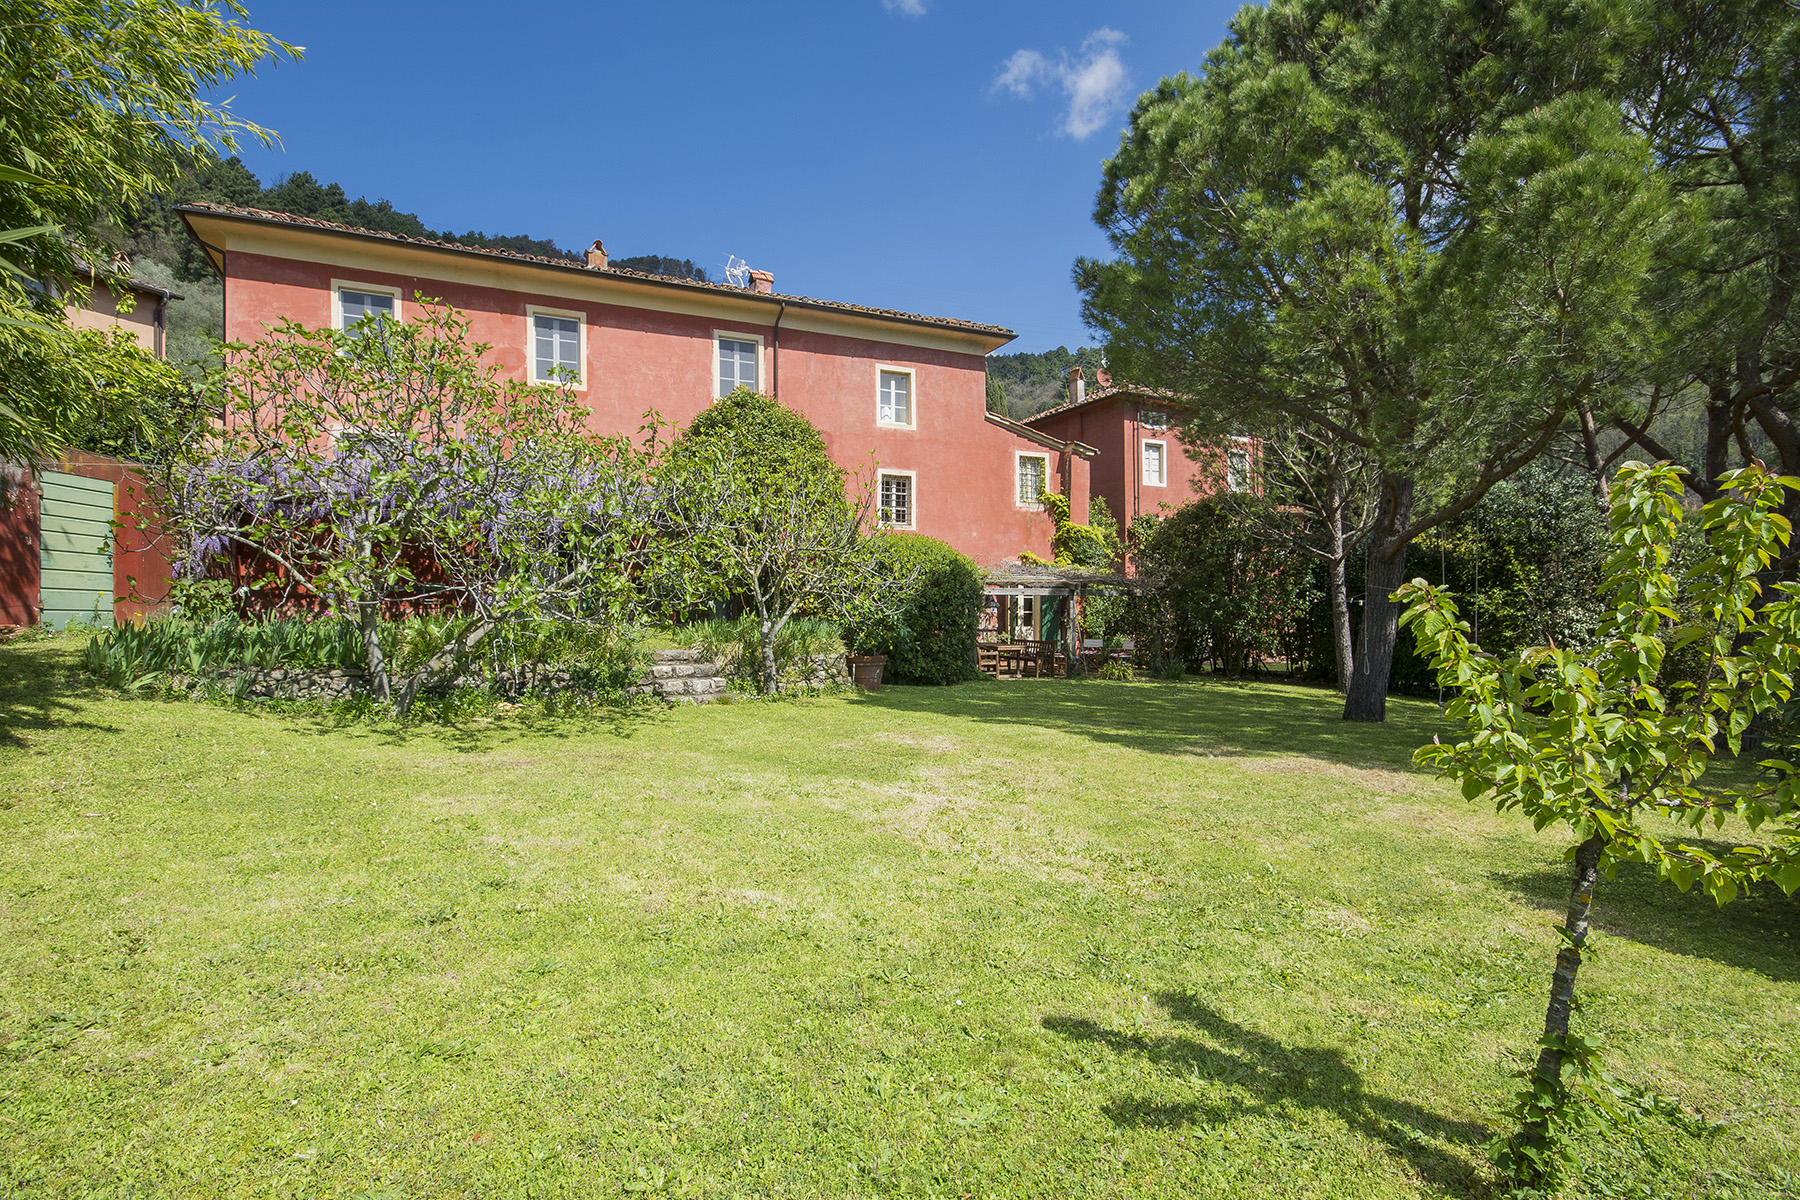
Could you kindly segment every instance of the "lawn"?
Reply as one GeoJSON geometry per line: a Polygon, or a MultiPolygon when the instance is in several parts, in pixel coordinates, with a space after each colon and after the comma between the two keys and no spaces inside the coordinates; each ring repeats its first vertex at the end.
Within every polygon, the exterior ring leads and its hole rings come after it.
{"type": "MultiPolygon", "coordinates": [[[[1343,725],[1333,695],[1289,686],[1026,681],[822,699],[400,729],[107,693],[77,675],[75,639],[0,645],[0,1194],[37,1196],[580,1197],[612,1195],[1338,1197],[1486,1196],[1492,1183],[1479,1145],[1497,1126],[1539,1022],[1565,882],[1564,837],[1535,834],[1410,767],[1410,750],[1439,727],[1432,704],[1398,700],[1384,728],[1343,725]]],[[[1727,909],[1627,876],[1599,892],[1599,957],[1585,969],[1582,1026],[1615,1040],[1614,1070],[1727,1123],[1705,1139],[1650,1124],[1644,1149],[1595,1149],[1573,1195],[1800,1197],[1800,906],[1765,894],[1727,909]]]]}

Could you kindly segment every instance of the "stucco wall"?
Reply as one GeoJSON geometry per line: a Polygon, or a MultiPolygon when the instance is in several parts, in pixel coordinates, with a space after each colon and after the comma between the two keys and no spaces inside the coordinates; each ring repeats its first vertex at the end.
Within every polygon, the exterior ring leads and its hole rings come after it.
{"type": "Polygon", "coordinates": [[[509,373],[526,376],[530,306],[581,313],[585,335],[583,395],[595,432],[636,434],[649,410],[680,427],[713,402],[715,387],[715,334],[732,332],[762,339],[761,388],[815,422],[835,459],[859,481],[873,466],[915,472],[916,529],[984,562],[1015,558],[1024,551],[1048,555],[1052,528],[1044,513],[1021,510],[1014,501],[1013,451],[1041,448],[985,421],[985,361],[981,355],[791,328],[764,324],[609,304],[539,292],[236,251],[226,255],[226,339],[256,342],[283,316],[313,328],[331,325],[334,282],[399,289],[401,319],[416,311],[415,293],[445,301],[467,316],[474,339],[491,344],[491,359],[509,373]],[[888,428],[877,425],[877,372],[882,365],[913,371],[914,428],[888,428]]]}
{"type": "Polygon", "coordinates": [[[1126,395],[1107,397],[1081,407],[1031,420],[1028,424],[1056,438],[1086,442],[1101,451],[1090,465],[1089,494],[1103,499],[1123,529],[1138,515],[1159,513],[1181,507],[1192,500],[1211,493],[1222,479],[1222,469],[1208,454],[1193,452],[1183,445],[1173,429],[1157,430],[1144,428],[1137,419],[1140,407],[1157,411],[1155,403],[1126,395]],[[1145,440],[1163,441],[1166,448],[1166,482],[1163,486],[1145,485],[1142,476],[1142,447],[1145,440]]]}
{"type": "Polygon", "coordinates": [[[123,329],[130,333],[144,350],[158,357],[163,355],[156,320],[160,298],[150,294],[136,295],[132,312],[122,312],[112,292],[103,286],[96,286],[86,306],[66,305],[65,312],[70,325],[75,328],[104,330],[123,329]]]}
{"type": "Polygon", "coordinates": [[[29,626],[37,623],[40,594],[39,488],[35,479],[23,468],[0,463],[0,624],[29,626]]]}
{"type": "MultiPolygon", "coordinates": [[[[125,622],[159,611],[166,603],[170,588],[171,573],[166,535],[158,528],[152,492],[143,476],[129,463],[74,450],[48,468],[87,478],[110,480],[114,485],[113,593],[115,622],[125,622]]],[[[0,464],[0,483],[7,507],[0,508],[0,624],[36,625],[39,618],[41,576],[40,511],[41,489],[37,480],[21,468],[0,464]]]]}

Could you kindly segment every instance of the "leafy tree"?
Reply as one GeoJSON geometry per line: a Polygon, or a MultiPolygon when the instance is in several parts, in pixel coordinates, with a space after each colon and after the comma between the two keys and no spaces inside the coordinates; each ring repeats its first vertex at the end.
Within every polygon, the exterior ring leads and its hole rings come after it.
{"type": "Polygon", "coordinates": [[[1074,366],[1082,366],[1090,382],[1105,365],[1104,355],[1095,347],[1083,347],[1073,351],[1060,346],[1052,350],[1040,353],[1021,352],[987,357],[987,371],[989,383],[990,410],[1021,419],[1068,401],[1068,373],[1074,366]],[[1003,402],[997,407],[992,403],[996,382],[1003,402]]]}
{"type": "Polygon", "coordinates": [[[0,161],[52,182],[43,187],[0,179],[0,227],[57,226],[64,236],[38,239],[19,249],[15,262],[32,279],[74,281],[88,263],[105,270],[117,249],[100,231],[183,169],[206,159],[215,143],[229,143],[239,133],[269,141],[269,131],[235,117],[225,105],[204,98],[204,94],[294,47],[239,24],[245,13],[237,4],[199,6],[175,0],[0,0],[0,122],[0,161]]]}
{"type": "Polygon", "coordinates": [[[1594,500],[1589,482],[1581,476],[1538,462],[1492,490],[1474,510],[1421,538],[1421,567],[1429,568],[1433,550],[1438,550],[1444,583],[1463,599],[1463,609],[1473,617],[1478,643],[1489,653],[1505,655],[1529,646],[1553,645],[1579,653],[1590,650],[1606,612],[1600,598],[1608,549],[1604,509],[1594,500]]]}
{"type": "Polygon", "coordinates": [[[773,695],[780,686],[775,647],[782,630],[796,615],[816,615],[857,627],[898,609],[908,585],[883,568],[876,543],[863,533],[871,517],[868,487],[855,500],[846,494],[844,472],[830,458],[821,435],[809,421],[766,396],[740,387],[698,416],[671,445],[663,469],[660,494],[670,520],[651,571],[656,586],[674,608],[685,606],[697,595],[744,600],[757,618],[764,694],[773,695]]]}
{"type": "Polygon", "coordinates": [[[340,183],[322,184],[307,170],[284,176],[259,196],[257,206],[273,211],[325,220],[354,227],[408,237],[429,239],[436,236],[415,214],[398,211],[386,198],[371,202],[364,196],[351,201],[340,183]]]}
{"type": "Polygon", "coordinates": [[[272,603],[317,604],[360,627],[374,695],[404,717],[422,687],[455,674],[496,628],[548,620],[602,626],[622,621],[635,596],[631,581],[653,521],[648,466],[626,438],[602,439],[588,432],[583,402],[566,389],[501,378],[457,312],[422,300],[419,318],[400,323],[370,317],[346,331],[312,330],[284,321],[262,344],[230,347],[227,405],[166,475],[181,576],[194,577],[224,569],[272,603]],[[474,619],[447,624],[455,636],[403,680],[392,680],[380,635],[379,618],[399,607],[459,610],[474,619]]]}
{"type": "Polygon", "coordinates": [[[240,25],[241,8],[198,7],[172,0],[0,0],[0,185],[0,229],[7,230],[0,288],[0,459],[29,463],[63,446],[85,419],[102,380],[80,359],[61,311],[66,290],[78,300],[90,267],[105,281],[118,282],[113,243],[102,231],[167,178],[238,132],[267,138],[266,131],[236,118],[202,94],[291,47],[240,25]]]}
{"type": "Polygon", "coordinates": [[[52,404],[64,416],[54,440],[63,446],[136,461],[163,459],[176,450],[176,439],[193,424],[197,402],[177,369],[147,353],[127,331],[60,330],[38,341],[0,339],[0,403],[16,404],[15,396],[29,395],[52,404]]]}
{"type": "Polygon", "coordinates": [[[1007,415],[1007,403],[1005,389],[999,378],[990,372],[986,376],[985,388],[986,392],[985,407],[986,411],[1002,415],[1007,415]]]}
{"type": "Polygon", "coordinates": [[[881,576],[898,595],[899,606],[885,619],[867,621],[854,635],[853,653],[886,655],[884,679],[901,684],[944,685],[979,677],[976,661],[978,624],[986,593],[981,574],[975,563],[943,542],[919,534],[885,533],[876,536],[881,576]]]}
{"type": "Polygon", "coordinates": [[[1765,596],[1757,578],[1788,547],[1792,527],[1776,512],[1800,480],[1753,468],[1728,475],[1698,517],[1706,539],[1678,577],[1670,568],[1685,521],[1680,474],[1675,468],[1631,463],[1613,481],[1605,592],[1608,608],[1595,653],[1538,645],[1502,657],[1480,651],[1446,591],[1416,579],[1400,590],[1405,620],[1432,658],[1444,686],[1457,689],[1448,714],[1467,728],[1465,740],[1421,748],[1416,758],[1461,781],[1467,799],[1491,795],[1499,811],[1517,810],[1539,830],[1558,824],[1573,833],[1573,880],[1538,1053],[1517,1106],[1520,1128],[1496,1156],[1517,1182],[1535,1186],[1550,1181],[1567,1159],[1567,1133],[1584,1122],[1618,1115],[1622,1093],[1600,1070],[1598,1034],[1570,1034],[1577,975],[1590,950],[1590,919],[1598,879],[1629,863],[1646,864],[1684,891],[1696,886],[1723,905],[1757,880],[1771,880],[1790,894],[1800,889],[1800,781],[1792,761],[1770,760],[1759,775],[1715,780],[1704,775],[1720,748],[1737,756],[1750,721],[1790,700],[1800,662],[1800,586],[1787,583],[1765,596]],[[1678,837],[1736,816],[1763,841],[1720,855],[1678,837]],[[1697,651],[1703,665],[1696,678],[1671,678],[1670,663],[1683,647],[1697,651]]]}
{"type": "Polygon", "coordinates": [[[1609,95],[1612,41],[1596,34],[1591,11],[1548,2],[1502,5],[1465,0],[1434,6],[1367,0],[1281,0],[1242,10],[1201,75],[1167,78],[1141,99],[1117,154],[1107,163],[1095,213],[1118,258],[1076,264],[1087,320],[1103,334],[1112,371],[1192,399],[1189,421],[1208,434],[1299,425],[1365,454],[1375,480],[1361,649],[1344,710],[1349,720],[1381,720],[1397,634],[1392,591],[1405,580],[1405,553],[1414,538],[1475,505],[1489,488],[1541,454],[1580,405],[1603,407],[1630,383],[1651,342],[1642,286],[1668,205],[1647,146],[1609,95]]]}
{"type": "Polygon", "coordinates": [[[1297,527],[1304,518],[1276,512],[1266,501],[1244,494],[1221,494],[1194,501],[1167,517],[1132,524],[1133,544],[1140,585],[1137,594],[1127,602],[1125,621],[1151,649],[1154,670],[1168,654],[1187,664],[1213,658],[1222,673],[1235,677],[1255,669],[1263,659],[1279,656],[1295,659],[1312,597],[1312,569],[1294,528],[1271,534],[1270,528],[1284,522],[1297,527]]]}
{"type": "MultiPolygon", "coordinates": [[[[1642,20],[1630,6],[1620,10],[1611,37],[1631,47],[1623,88],[1627,118],[1648,138],[1684,212],[1683,237],[1669,241],[1656,259],[1656,304],[1670,328],[1669,346],[1651,365],[1650,384],[1633,404],[1612,415],[1625,437],[1604,457],[1596,435],[1584,426],[1589,464],[1598,468],[1639,445],[1659,459],[1688,462],[1687,485],[1703,500],[1717,495],[1717,479],[1731,466],[1765,454],[1786,473],[1800,473],[1800,314],[1794,284],[1800,277],[1800,121],[1793,98],[1800,86],[1800,9],[1782,0],[1685,0],[1655,6],[1655,20],[1642,20]],[[1692,449],[1670,428],[1687,398],[1698,394],[1699,430],[1692,449]]],[[[1782,512],[1791,522],[1800,518],[1800,497],[1789,497],[1782,512]]],[[[1780,565],[1791,572],[1800,549],[1791,546],[1780,565]]]]}
{"type": "MultiPolygon", "coordinates": [[[[1273,504],[1261,510],[1275,514],[1278,519],[1266,530],[1272,537],[1292,539],[1294,546],[1323,563],[1332,655],[1339,691],[1347,691],[1355,663],[1354,638],[1350,613],[1350,590],[1357,559],[1373,515],[1374,499],[1368,456],[1353,446],[1305,423],[1289,421],[1260,430],[1251,473],[1253,490],[1273,504]],[[1290,520],[1293,512],[1304,513],[1305,521],[1290,520]]],[[[1210,466],[1213,485],[1220,491],[1229,486],[1229,446],[1221,436],[1192,421],[1178,429],[1184,443],[1201,452],[1193,456],[1210,466]]]]}

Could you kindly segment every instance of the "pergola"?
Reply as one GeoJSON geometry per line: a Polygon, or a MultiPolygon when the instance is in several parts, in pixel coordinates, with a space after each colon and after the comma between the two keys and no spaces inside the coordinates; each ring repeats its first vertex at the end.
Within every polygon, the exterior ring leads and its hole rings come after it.
{"type": "Polygon", "coordinates": [[[1070,679],[1084,671],[1079,602],[1090,592],[1113,593],[1132,590],[1135,580],[1111,570],[1008,562],[984,570],[984,589],[989,600],[977,638],[981,670],[997,676],[1012,674],[1044,677],[1056,674],[1059,665],[1070,679]],[[990,612],[994,616],[991,629],[988,622],[990,612]]]}

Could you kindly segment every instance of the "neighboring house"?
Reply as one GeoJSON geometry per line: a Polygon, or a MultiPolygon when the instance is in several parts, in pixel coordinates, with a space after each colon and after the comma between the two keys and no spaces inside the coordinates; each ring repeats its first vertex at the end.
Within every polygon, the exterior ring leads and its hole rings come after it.
{"type": "Polygon", "coordinates": [[[126,280],[122,286],[132,299],[129,313],[124,310],[120,296],[105,284],[90,278],[84,281],[92,288],[86,304],[64,303],[68,324],[77,329],[124,330],[131,333],[141,347],[159,359],[165,356],[167,302],[183,297],[168,290],[134,278],[126,280]]]}
{"type": "Polygon", "coordinates": [[[1036,496],[1045,479],[1069,492],[1077,521],[1086,518],[1090,447],[986,412],[985,354],[1015,337],[997,326],[778,294],[768,272],[751,272],[745,287],[650,275],[611,267],[598,240],[581,263],[397,236],[270,212],[196,202],[177,210],[224,280],[226,341],[255,342],[283,317],[310,327],[343,327],[372,312],[406,321],[420,295],[458,308],[501,368],[529,381],[565,379],[584,399],[596,433],[636,434],[648,410],[681,427],[738,384],[769,394],[817,425],[835,461],[857,478],[875,464],[874,495],[883,525],[935,536],[985,564],[1016,559],[1025,551],[1048,557],[1053,525],[1036,496]]]}
{"type": "Polygon", "coordinates": [[[1104,500],[1123,530],[1138,516],[1172,510],[1221,489],[1242,490],[1250,488],[1255,446],[1250,438],[1232,438],[1222,450],[1190,449],[1178,439],[1175,429],[1183,406],[1178,399],[1148,390],[1111,382],[1102,371],[1093,390],[1088,390],[1080,367],[1070,371],[1070,402],[1027,418],[1023,424],[1055,440],[1076,441],[1093,446],[1100,452],[1091,465],[1090,495],[1104,500]]]}

